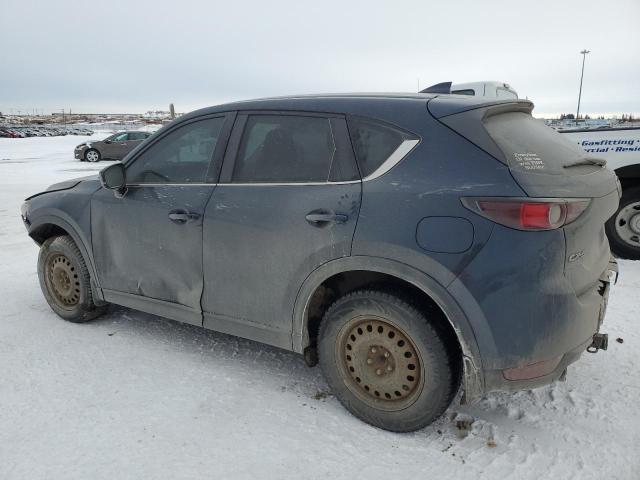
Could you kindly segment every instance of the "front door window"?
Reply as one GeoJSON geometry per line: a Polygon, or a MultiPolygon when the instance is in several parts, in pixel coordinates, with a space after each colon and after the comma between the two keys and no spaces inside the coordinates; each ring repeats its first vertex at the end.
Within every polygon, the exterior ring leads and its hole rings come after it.
{"type": "Polygon", "coordinates": [[[174,130],[147,149],[132,162],[127,164],[127,184],[136,184],[204,183],[207,171],[223,125],[225,117],[216,117],[192,122],[174,130]]]}

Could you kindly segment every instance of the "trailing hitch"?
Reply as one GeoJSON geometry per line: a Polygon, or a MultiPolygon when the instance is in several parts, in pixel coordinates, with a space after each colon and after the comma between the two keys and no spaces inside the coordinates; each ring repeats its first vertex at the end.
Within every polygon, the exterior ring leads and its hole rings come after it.
{"type": "Polygon", "coordinates": [[[608,334],[602,333],[596,333],[593,337],[592,344],[586,348],[589,353],[597,353],[598,350],[607,350],[608,344],[608,334]]]}

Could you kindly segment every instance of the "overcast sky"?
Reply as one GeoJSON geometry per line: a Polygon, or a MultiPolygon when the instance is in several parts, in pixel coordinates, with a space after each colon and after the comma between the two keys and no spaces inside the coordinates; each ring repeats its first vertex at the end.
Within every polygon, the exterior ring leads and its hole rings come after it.
{"type": "Polygon", "coordinates": [[[232,100],[301,93],[369,91],[413,91],[443,81],[499,80],[511,84],[520,95],[535,101],[537,117],[576,110],[583,47],[591,50],[586,60],[581,112],[595,114],[640,112],[640,0],[578,1],[466,1],[276,1],[146,1],[0,0],[0,112],[71,109],[76,112],[140,112],[167,108],[172,101],[179,113],[232,100]]]}

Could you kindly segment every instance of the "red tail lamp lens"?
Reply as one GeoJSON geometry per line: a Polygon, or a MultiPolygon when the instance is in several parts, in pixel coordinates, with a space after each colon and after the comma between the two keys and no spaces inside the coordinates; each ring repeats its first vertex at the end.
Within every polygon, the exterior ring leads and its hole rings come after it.
{"type": "Polygon", "coordinates": [[[550,230],[559,228],[574,221],[582,214],[589,204],[589,200],[563,200],[537,201],[533,199],[474,199],[462,198],[463,204],[475,212],[500,224],[513,228],[523,230],[550,230]]]}
{"type": "Polygon", "coordinates": [[[566,214],[566,208],[564,204],[552,203],[522,203],[520,207],[520,224],[522,229],[538,229],[545,230],[558,228],[563,225],[566,214]]]}

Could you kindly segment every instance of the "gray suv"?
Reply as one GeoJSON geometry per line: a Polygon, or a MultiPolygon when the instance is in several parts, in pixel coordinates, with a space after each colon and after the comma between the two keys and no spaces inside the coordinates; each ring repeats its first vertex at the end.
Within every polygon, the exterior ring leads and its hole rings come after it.
{"type": "Polygon", "coordinates": [[[97,162],[103,159],[121,160],[144,140],[151,136],[151,132],[137,131],[126,131],[124,132],[118,132],[100,141],[87,141],[75,147],[73,156],[81,161],[97,162]]]}
{"type": "Polygon", "coordinates": [[[460,389],[462,402],[469,402],[489,391],[532,388],[559,379],[584,350],[606,349],[607,335],[599,333],[615,268],[603,226],[619,205],[620,187],[615,175],[595,159],[531,116],[530,101],[427,94],[349,94],[266,99],[223,105],[192,112],[169,124],[120,162],[105,168],[99,176],[62,182],[26,200],[21,213],[29,234],[40,247],[38,271],[42,292],[53,310],[64,319],[81,323],[101,315],[109,302],[302,353],[309,366],[319,363],[336,397],[356,416],[376,426],[398,432],[422,428],[442,414],[460,389]]]}

